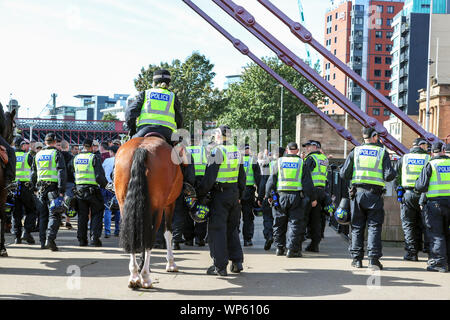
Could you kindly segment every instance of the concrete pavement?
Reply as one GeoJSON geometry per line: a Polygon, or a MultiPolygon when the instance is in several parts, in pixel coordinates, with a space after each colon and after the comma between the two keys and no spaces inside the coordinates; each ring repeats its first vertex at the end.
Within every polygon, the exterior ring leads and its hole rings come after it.
{"type": "MultiPolygon", "coordinates": [[[[385,269],[379,272],[368,272],[366,259],[363,269],[354,270],[350,265],[351,259],[348,253],[348,242],[328,226],[319,253],[303,253],[303,258],[276,257],[274,247],[269,253],[263,250],[262,217],[256,217],[255,222],[255,236],[254,247],[244,247],[244,270],[239,276],[231,273],[226,277],[207,276],[204,271],[211,265],[208,247],[182,247],[182,251],[175,251],[176,262],[180,269],[179,273],[166,273],[165,268],[165,258],[166,250],[156,249],[152,251],[151,267],[154,289],[133,291],[127,288],[129,257],[118,248],[118,238],[102,239],[104,246],[100,248],[78,247],[75,230],[60,229],[57,240],[60,251],[41,250],[39,245],[14,245],[12,235],[7,235],[7,248],[9,256],[0,258],[0,299],[167,299],[193,299],[197,300],[210,299],[230,300],[287,299],[450,299],[450,273],[434,273],[425,271],[427,257],[422,253],[419,262],[408,262],[401,260],[404,252],[402,247],[384,246],[382,262],[385,269]]],[[[37,241],[39,235],[32,233],[37,241]]]]}

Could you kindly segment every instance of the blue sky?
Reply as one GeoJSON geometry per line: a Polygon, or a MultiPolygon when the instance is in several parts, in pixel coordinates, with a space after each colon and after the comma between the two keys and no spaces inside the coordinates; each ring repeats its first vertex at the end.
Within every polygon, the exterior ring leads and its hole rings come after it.
{"type": "MultiPolygon", "coordinates": [[[[111,95],[115,93],[136,94],[133,81],[139,73],[141,68],[164,61],[170,62],[175,59],[183,60],[195,50],[207,56],[215,66],[215,86],[222,88],[226,75],[238,73],[250,60],[238,52],[227,40],[180,0],[80,0],[74,1],[58,0],[0,0],[0,103],[7,104],[10,94],[21,103],[20,117],[35,117],[49,101],[51,93],[58,93],[57,105],[78,105],[78,100],[72,97],[77,94],[111,95]]],[[[268,29],[299,56],[304,57],[304,45],[291,34],[289,30],[255,0],[234,0],[238,4],[244,6],[253,14],[258,22],[268,29]]],[[[270,51],[235,21],[209,0],[193,0],[197,5],[214,18],[234,36],[242,40],[258,56],[273,55],[270,51]]],[[[330,0],[303,0],[306,24],[316,39],[322,43],[324,15],[330,0]]],[[[298,0],[272,0],[275,4],[294,20],[299,21],[298,0]]]]}

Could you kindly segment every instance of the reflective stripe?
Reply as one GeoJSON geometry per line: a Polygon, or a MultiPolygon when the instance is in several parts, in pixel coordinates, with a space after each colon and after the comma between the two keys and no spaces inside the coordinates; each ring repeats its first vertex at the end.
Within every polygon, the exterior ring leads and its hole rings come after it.
{"type": "Polygon", "coordinates": [[[139,126],[147,124],[158,124],[164,126],[166,126],[174,130],[178,129],[177,128],[176,125],[172,124],[171,122],[159,120],[149,119],[144,119],[139,122],[139,126]]]}
{"type": "Polygon", "coordinates": [[[299,191],[303,189],[302,186],[301,179],[303,167],[303,160],[298,157],[282,157],[278,159],[278,163],[277,168],[278,168],[278,172],[277,191],[299,191]],[[282,167],[286,164],[285,168],[282,167]],[[292,168],[288,168],[291,166],[292,168]]]}
{"type": "Polygon", "coordinates": [[[430,156],[427,154],[411,154],[411,153],[404,156],[402,160],[402,183],[401,181],[403,187],[414,187],[417,179],[418,179],[423,168],[430,159],[430,156]]]}
{"type": "Polygon", "coordinates": [[[235,145],[221,145],[217,147],[216,153],[218,150],[222,151],[223,156],[223,160],[219,168],[216,180],[217,182],[226,183],[233,183],[238,182],[239,169],[240,153],[235,145]],[[233,154],[232,159],[228,156],[233,154]]]}
{"type": "Polygon", "coordinates": [[[37,182],[41,181],[58,182],[58,172],[56,166],[56,155],[57,149],[46,149],[38,152],[35,157],[35,161],[37,170],[37,182]]]}
{"type": "Polygon", "coordinates": [[[206,168],[207,161],[206,157],[206,153],[205,150],[203,146],[190,146],[186,148],[189,153],[191,154],[194,161],[195,175],[198,176],[204,176],[206,168]]]}
{"type": "Polygon", "coordinates": [[[354,168],[352,180],[352,184],[371,184],[380,186],[384,187],[385,183],[383,174],[382,161],[385,152],[385,148],[380,147],[371,145],[363,145],[354,148],[354,168]]]}

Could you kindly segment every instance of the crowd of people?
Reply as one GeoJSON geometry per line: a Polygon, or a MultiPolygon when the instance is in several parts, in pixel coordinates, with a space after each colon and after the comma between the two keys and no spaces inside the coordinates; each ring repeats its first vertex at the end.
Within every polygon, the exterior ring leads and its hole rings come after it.
{"type": "Polygon", "coordinates": [[[57,232],[60,226],[72,230],[71,217],[78,215],[78,226],[77,235],[80,245],[87,245],[87,229],[89,224],[91,244],[97,246],[102,246],[99,235],[104,227],[104,238],[111,237],[111,219],[114,218],[115,226],[113,234],[118,237],[120,229],[120,212],[117,206],[112,203],[114,193],[107,190],[105,186],[112,181],[112,174],[114,166],[114,157],[122,143],[120,139],[100,141],[87,139],[81,144],[71,144],[67,141],[58,139],[54,133],[48,133],[45,138],[44,142],[36,141],[30,141],[21,137],[16,137],[12,144],[16,157],[16,178],[17,188],[9,194],[7,203],[11,213],[10,220],[5,231],[14,234],[15,244],[27,243],[32,245],[36,242],[32,234],[38,231],[42,249],[49,248],[54,251],[58,250],[55,241],[57,232]],[[96,182],[77,183],[77,160],[81,162],[83,154],[94,155],[95,173],[101,181],[101,185],[96,182]],[[58,205],[63,208],[60,202],[51,202],[59,197],[73,200],[75,193],[83,190],[86,185],[98,188],[94,193],[95,197],[92,206],[86,205],[82,200],[72,201],[72,207],[67,206],[64,213],[54,213],[52,206],[58,205]]]}

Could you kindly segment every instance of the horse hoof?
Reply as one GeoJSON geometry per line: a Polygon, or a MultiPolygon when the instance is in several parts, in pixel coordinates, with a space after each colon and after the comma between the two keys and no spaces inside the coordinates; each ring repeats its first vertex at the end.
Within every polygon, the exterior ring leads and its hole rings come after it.
{"type": "Polygon", "coordinates": [[[136,289],[141,287],[141,281],[139,280],[135,280],[137,281],[129,281],[128,286],[131,289],[136,289]]]}
{"type": "Polygon", "coordinates": [[[166,271],[169,272],[178,272],[178,268],[175,264],[171,265],[168,264],[166,267],[166,271]]]}
{"type": "Polygon", "coordinates": [[[149,289],[153,288],[152,282],[149,280],[148,282],[144,281],[142,285],[142,288],[145,289],[149,289]]]}

